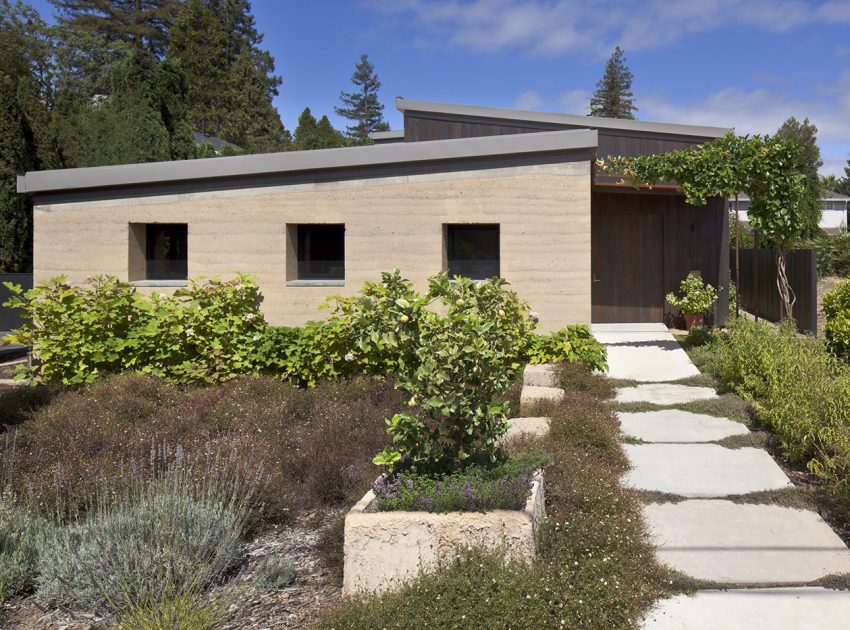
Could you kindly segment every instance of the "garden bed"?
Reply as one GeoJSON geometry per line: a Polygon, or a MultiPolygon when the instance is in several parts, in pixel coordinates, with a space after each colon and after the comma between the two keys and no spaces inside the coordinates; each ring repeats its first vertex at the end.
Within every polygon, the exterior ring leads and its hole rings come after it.
{"type": "Polygon", "coordinates": [[[343,588],[345,594],[382,591],[396,587],[419,576],[449,565],[461,552],[473,548],[502,554],[506,560],[533,562],[537,549],[537,532],[545,512],[542,470],[533,476],[530,494],[522,510],[499,509],[482,512],[460,512],[434,513],[422,511],[377,511],[375,492],[371,490],[350,510],[345,519],[345,562],[343,588]]]}

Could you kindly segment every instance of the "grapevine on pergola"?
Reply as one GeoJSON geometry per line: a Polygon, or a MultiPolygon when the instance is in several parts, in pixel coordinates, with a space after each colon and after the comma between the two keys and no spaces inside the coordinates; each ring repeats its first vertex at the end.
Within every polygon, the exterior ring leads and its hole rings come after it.
{"type": "Polygon", "coordinates": [[[669,153],[631,157],[613,156],[597,160],[596,165],[603,172],[619,176],[636,187],[643,185],[651,187],[660,182],[676,182],[681,188],[687,203],[697,206],[705,205],[710,197],[718,196],[726,199],[741,193],[748,195],[751,201],[747,211],[749,223],[778,250],[777,286],[785,315],[790,317],[796,298],[786,275],[786,253],[798,241],[805,222],[801,200],[804,194],[805,176],[796,168],[799,145],[773,136],[746,135],[738,136],[730,132],[724,137],[669,153]]]}

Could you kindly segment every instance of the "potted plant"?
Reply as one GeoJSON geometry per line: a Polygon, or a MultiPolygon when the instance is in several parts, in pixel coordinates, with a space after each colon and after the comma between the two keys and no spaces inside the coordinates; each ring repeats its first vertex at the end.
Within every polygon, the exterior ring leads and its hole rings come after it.
{"type": "Polygon", "coordinates": [[[671,292],[665,297],[668,303],[680,309],[684,316],[686,327],[689,331],[693,326],[704,326],[704,314],[712,308],[717,299],[717,290],[709,284],[704,282],[701,278],[691,273],[679,284],[679,296],[671,292]]]}

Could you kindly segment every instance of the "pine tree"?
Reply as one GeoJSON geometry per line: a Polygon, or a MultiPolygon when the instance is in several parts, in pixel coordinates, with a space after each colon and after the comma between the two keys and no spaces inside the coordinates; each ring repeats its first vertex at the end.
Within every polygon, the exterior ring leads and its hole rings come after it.
{"type": "Polygon", "coordinates": [[[817,233],[822,215],[822,207],[820,199],[824,191],[823,186],[818,170],[823,164],[820,151],[817,142],[817,127],[806,118],[801,123],[791,116],[781,125],[776,134],[779,138],[796,143],[800,148],[800,154],[797,169],[806,176],[805,195],[802,201],[805,219],[802,236],[811,236],[817,233]]]}
{"type": "Polygon", "coordinates": [[[274,58],[260,47],[263,37],[257,30],[248,0],[188,0],[180,10],[173,27],[167,57],[184,69],[188,83],[189,121],[195,131],[220,137],[250,152],[286,151],[291,139],[271,101],[277,94],[281,79],[274,74],[274,58]]]}
{"type": "Polygon", "coordinates": [[[634,119],[637,108],[634,103],[634,96],[632,90],[633,75],[626,65],[624,51],[617,46],[606,64],[605,72],[601,80],[597,83],[595,92],[590,101],[590,115],[611,118],[634,119]]]}
{"type": "Polygon", "coordinates": [[[143,48],[159,56],[163,54],[167,46],[170,27],[181,4],[180,0],[50,0],[57,10],[59,23],[84,33],[104,36],[112,44],[125,43],[139,49],[143,48]]]}
{"type": "Polygon", "coordinates": [[[388,123],[384,122],[382,113],[385,106],[378,101],[378,92],[381,86],[380,80],[366,54],[361,54],[360,61],[356,64],[355,71],[351,78],[351,82],[357,89],[353,92],[340,92],[340,99],[343,103],[343,107],[335,107],[335,114],[356,122],[353,126],[347,126],[347,135],[361,143],[368,141],[371,133],[375,131],[384,131],[389,129],[388,123]]]}
{"type": "Polygon", "coordinates": [[[845,175],[839,182],[834,191],[844,195],[850,196],[850,158],[848,158],[847,163],[843,170],[845,175]]]}
{"type": "Polygon", "coordinates": [[[327,116],[323,116],[318,122],[309,109],[305,108],[299,117],[297,127],[295,131],[293,146],[294,150],[313,150],[346,146],[346,141],[340,132],[333,128],[327,116]]]}

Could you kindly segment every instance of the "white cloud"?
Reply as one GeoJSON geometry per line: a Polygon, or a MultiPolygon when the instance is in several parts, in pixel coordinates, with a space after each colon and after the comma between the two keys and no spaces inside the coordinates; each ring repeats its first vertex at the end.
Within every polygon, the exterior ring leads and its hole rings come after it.
{"type": "Polygon", "coordinates": [[[557,56],[578,51],[606,56],[615,44],[631,50],[660,48],[693,34],[721,28],[744,26],[764,31],[785,33],[806,24],[829,23],[850,24],[850,0],[830,0],[823,2],[805,2],[801,0],[600,0],[596,2],[568,0],[381,0],[368,4],[372,8],[387,14],[408,14],[429,33],[425,37],[434,45],[452,45],[480,52],[523,49],[533,54],[557,56]]]}
{"type": "Polygon", "coordinates": [[[526,90],[520,94],[517,98],[515,106],[517,109],[526,110],[535,110],[540,108],[545,104],[545,100],[541,97],[539,93],[534,90],[526,90]]]}

